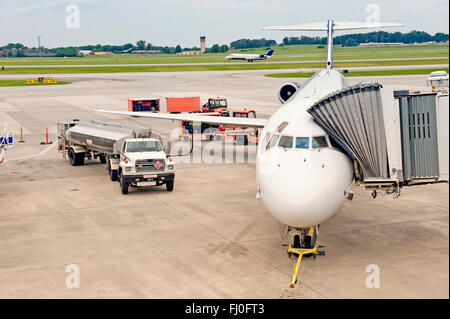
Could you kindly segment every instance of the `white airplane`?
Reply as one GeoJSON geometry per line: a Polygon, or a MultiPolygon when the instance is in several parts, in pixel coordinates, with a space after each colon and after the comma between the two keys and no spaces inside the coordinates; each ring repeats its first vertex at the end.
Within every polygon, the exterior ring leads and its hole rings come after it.
{"type": "Polygon", "coordinates": [[[275,50],[271,49],[265,54],[236,54],[236,53],[228,55],[225,59],[230,60],[245,60],[249,62],[253,62],[255,60],[265,60],[271,57],[274,51],[275,50]]]}
{"type": "Polygon", "coordinates": [[[336,22],[329,20],[325,23],[272,27],[264,28],[268,30],[287,30],[328,31],[328,39],[326,68],[318,72],[301,88],[289,82],[281,87],[279,93],[280,101],[285,102],[269,119],[249,118],[205,117],[193,114],[136,113],[123,111],[98,110],[99,112],[173,120],[190,121],[248,127],[263,128],[257,151],[256,176],[257,196],[277,221],[286,226],[286,231],[295,233],[293,248],[315,248],[318,232],[318,226],[337,212],[342,204],[354,178],[354,170],[353,163],[349,156],[331,145],[329,135],[313,121],[313,117],[306,110],[326,96],[349,86],[341,73],[333,69],[333,31],[338,30],[346,30],[403,26],[397,23],[382,23],[374,24],[349,22],[336,22]]]}

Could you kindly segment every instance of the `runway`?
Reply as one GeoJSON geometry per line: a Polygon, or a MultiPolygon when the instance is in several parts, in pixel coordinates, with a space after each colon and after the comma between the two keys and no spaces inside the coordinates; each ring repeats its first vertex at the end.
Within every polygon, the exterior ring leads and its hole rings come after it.
{"type": "MultiPolygon", "coordinates": [[[[175,189],[171,194],[160,188],[133,190],[126,196],[121,195],[118,183],[111,182],[104,167],[97,160],[80,167],[71,167],[52,146],[38,145],[45,138],[45,128],[49,128],[51,140],[55,141],[56,121],[76,119],[97,119],[114,122],[149,126],[166,139],[176,123],[95,113],[95,109],[127,110],[127,98],[161,98],[165,110],[164,97],[199,95],[204,102],[208,97],[227,97],[231,109],[246,107],[255,109],[258,117],[269,117],[279,106],[277,95],[278,87],[289,80],[264,77],[269,71],[223,71],[56,75],[62,81],[71,81],[71,85],[24,87],[0,87],[0,123],[7,121],[17,134],[23,126],[25,143],[16,145],[8,151],[6,162],[0,166],[0,298],[449,298],[449,188],[447,183],[405,188],[397,200],[389,196],[373,199],[369,193],[357,186],[353,202],[347,201],[339,212],[321,226],[319,241],[325,248],[326,256],[303,260],[297,288],[289,288],[293,264],[282,244],[278,225],[256,196],[254,163],[181,163],[177,165],[175,189]],[[366,288],[366,267],[372,263],[380,267],[380,288],[366,288]],[[66,288],[66,267],[73,264],[80,266],[80,288],[66,288]]],[[[374,77],[370,79],[394,89],[426,90],[426,75],[374,77]]],[[[254,148],[244,147],[248,158],[254,157],[254,148]]],[[[350,85],[369,78],[348,78],[350,85]]],[[[303,83],[308,79],[298,78],[297,82],[303,83]]],[[[26,78],[22,75],[7,78],[26,78]]]]}

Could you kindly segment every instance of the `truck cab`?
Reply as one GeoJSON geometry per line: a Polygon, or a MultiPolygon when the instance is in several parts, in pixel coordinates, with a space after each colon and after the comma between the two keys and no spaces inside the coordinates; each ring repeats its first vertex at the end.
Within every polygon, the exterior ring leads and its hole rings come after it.
{"type": "Polygon", "coordinates": [[[165,184],[168,191],[172,191],[174,186],[175,164],[172,158],[167,156],[159,139],[155,138],[135,138],[124,140],[120,155],[120,160],[118,174],[118,178],[122,189],[122,193],[127,194],[129,186],[135,187],[148,186],[159,186],[165,184]]]}

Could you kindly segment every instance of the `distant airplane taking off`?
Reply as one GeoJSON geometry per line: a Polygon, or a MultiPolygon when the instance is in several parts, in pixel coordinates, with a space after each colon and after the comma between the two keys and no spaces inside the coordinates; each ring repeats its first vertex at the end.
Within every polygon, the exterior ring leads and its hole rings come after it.
{"type": "Polygon", "coordinates": [[[265,60],[271,57],[274,51],[275,50],[271,49],[265,54],[231,54],[226,57],[225,58],[225,59],[230,60],[245,60],[249,62],[253,62],[255,60],[265,60]]]}

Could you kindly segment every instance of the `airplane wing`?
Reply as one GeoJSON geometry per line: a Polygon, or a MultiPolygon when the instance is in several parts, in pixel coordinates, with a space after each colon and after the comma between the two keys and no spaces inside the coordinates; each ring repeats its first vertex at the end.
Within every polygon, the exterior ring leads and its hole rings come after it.
{"type": "MultiPolygon", "coordinates": [[[[374,28],[395,27],[401,27],[405,25],[398,23],[380,22],[376,23],[366,22],[353,22],[335,21],[333,29],[335,30],[345,30],[368,29],[374,28]]],[[[308,23],[299,25],[281,26],[276,26],[266,27],[262,30],[275,30],[298,31],[327,31],[328,29],[327,22],[321,22],[317,23],[308,23]]]]}
{"type": "Polygon", "coordinates": [[[247,127],[260,128],[264,127],[267,121],[266,119],[258,118],[244,118],[200,115],[191,113],[183,114],[158,113],[142,112],[117,111],[111,110],[96,110],[96,112],[107,113],[112,114],[134,116],[152,118],[169,120],[186,121],[198,122],[212,124],[223,125],[227,125],[247,127]]]}

